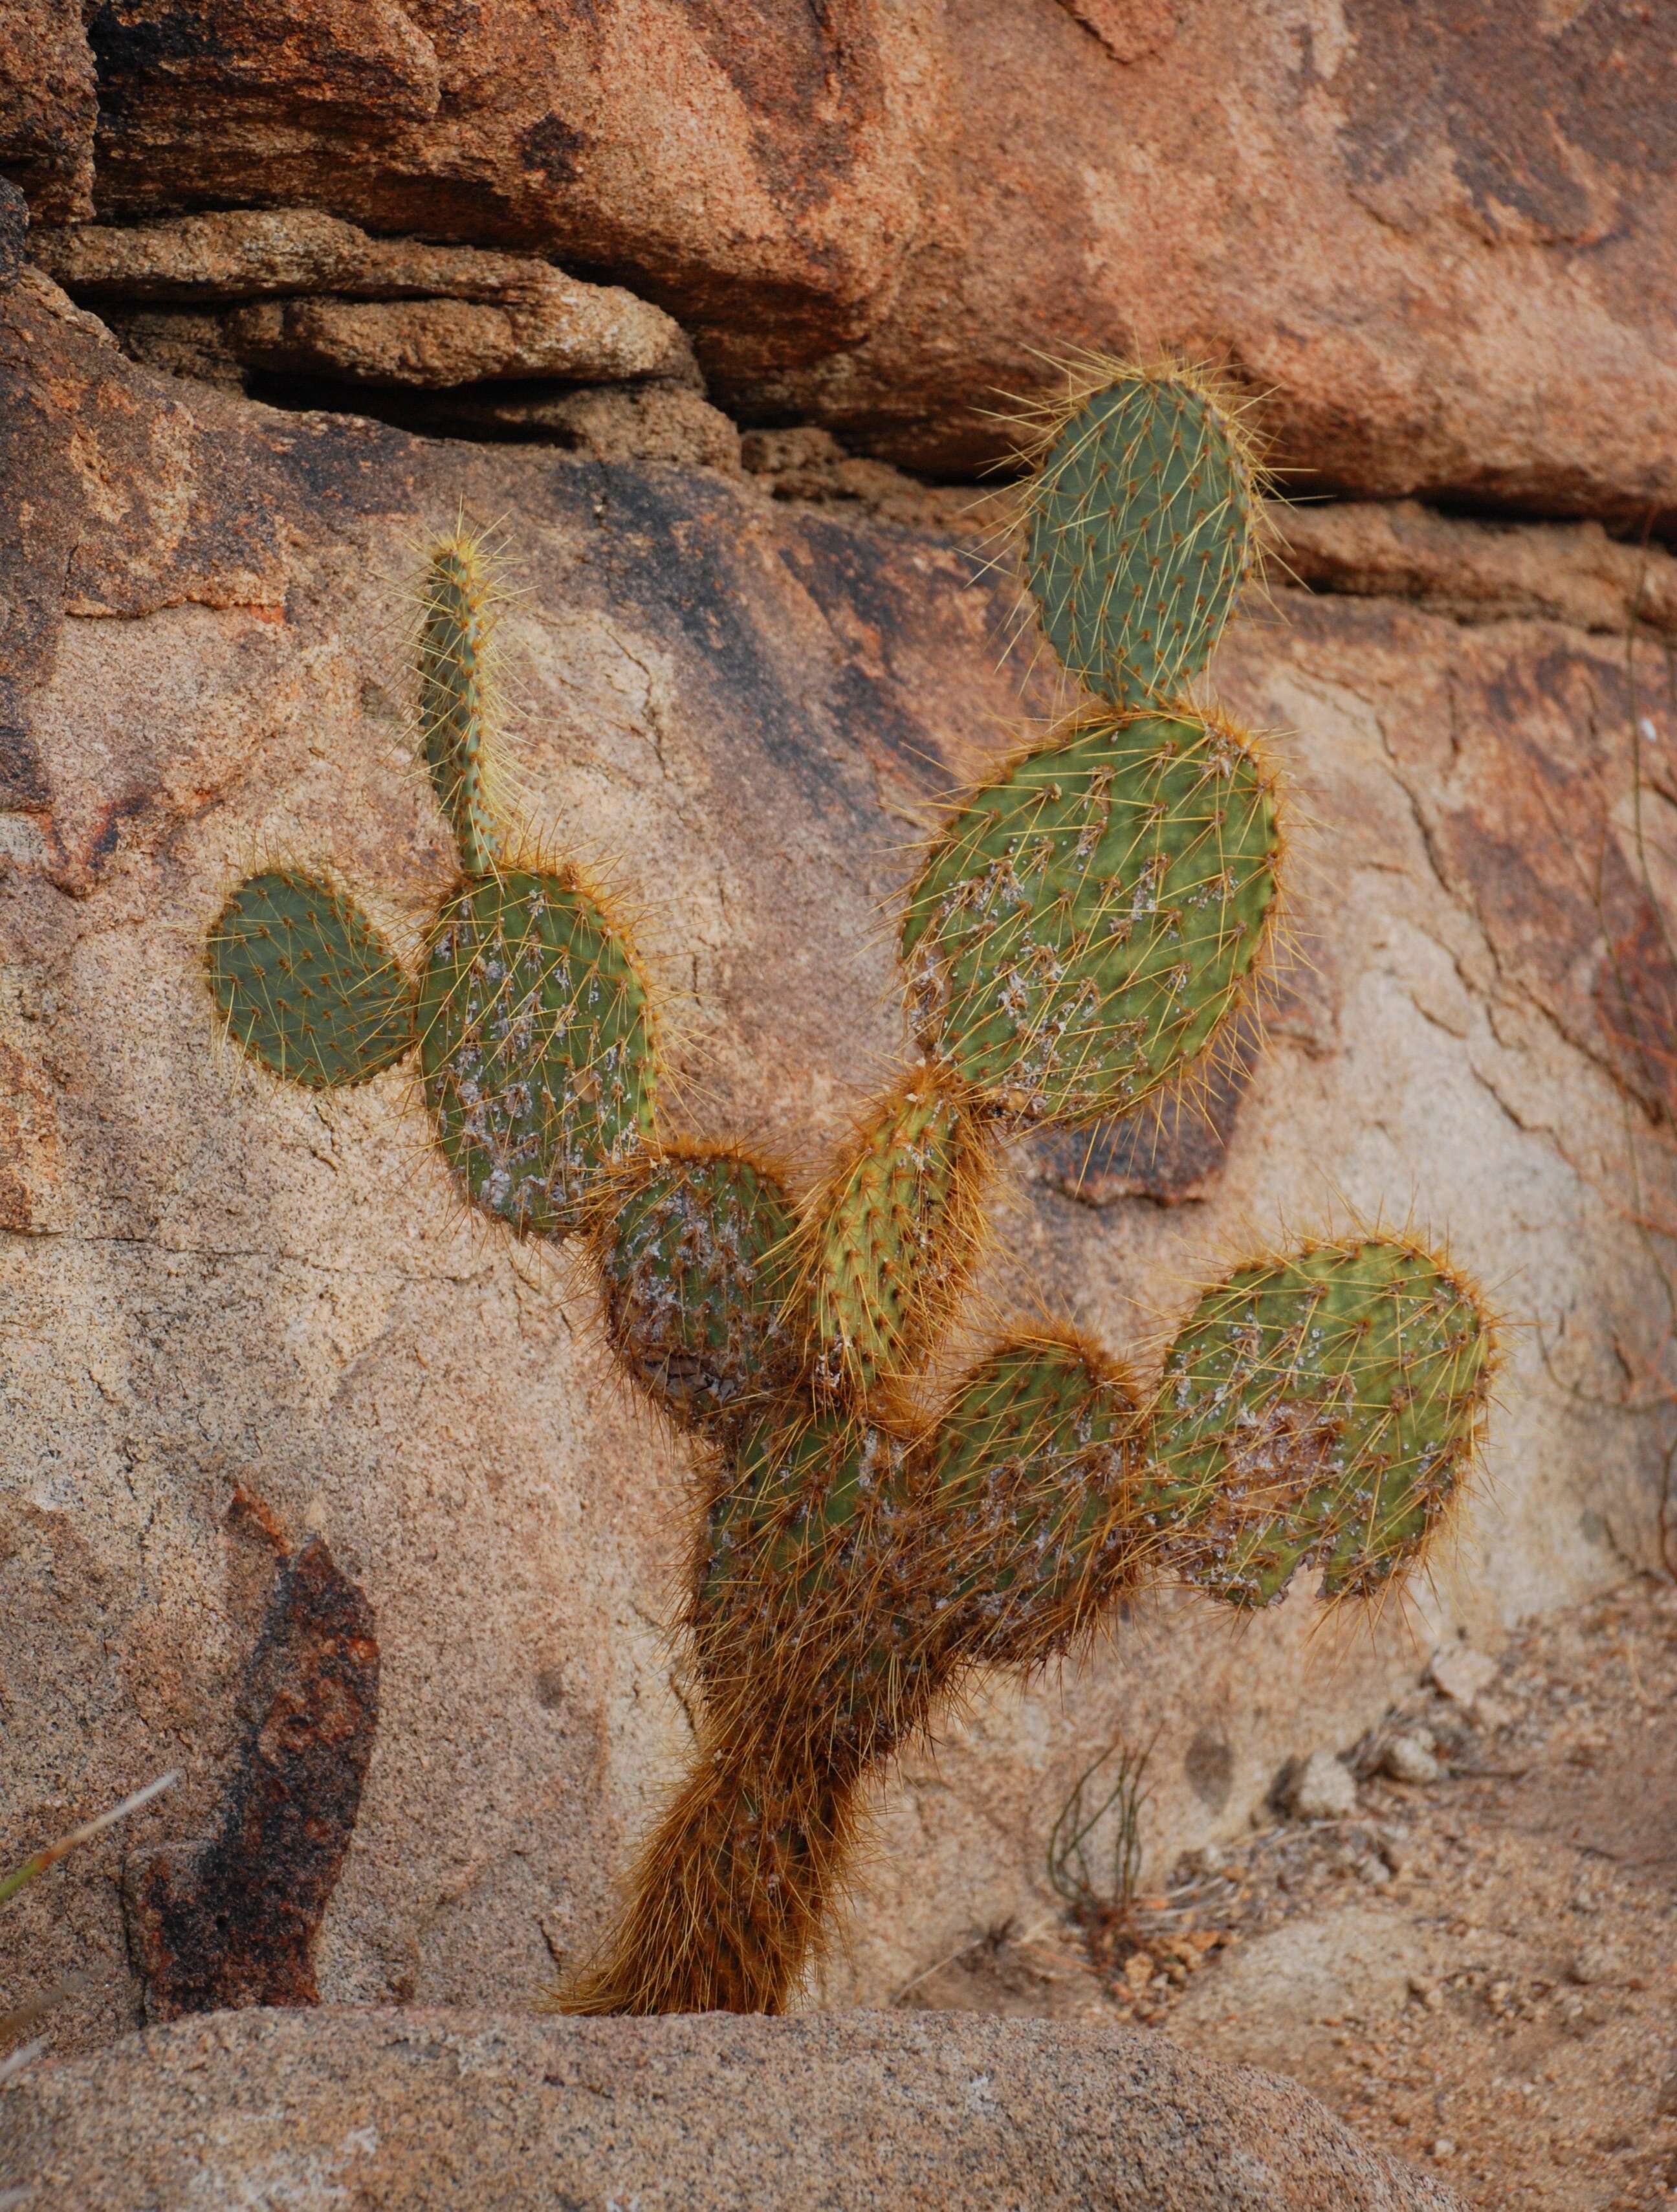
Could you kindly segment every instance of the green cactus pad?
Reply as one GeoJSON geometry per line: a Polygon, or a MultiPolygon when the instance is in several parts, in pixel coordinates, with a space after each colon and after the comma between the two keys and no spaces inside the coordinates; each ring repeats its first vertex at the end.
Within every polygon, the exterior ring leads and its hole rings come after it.
{"type": "Polygon", "coordinates": [[[790,1419],[771,1413],[754,1421],[744,1433],[710,1516],[705,1589],[712,1603],[726,1603],[725,1592],[752,1582],[773,1581],[793,1601],[806,1601],[833,1583],[835,1566],[854,1556],[860,1514],[888,1494],[900,1502],[902,1444],[890,1432],[845,1410],[790,1419]]]}
{"type": "Polygon", "coordinates": [[[444,1149],[474,1201],[522,1231],[560,1237],[580,1225],[584,1196],[595,1176],[630,1153],[652,1132],[653,1086],[648,1006],[644,986],[625,945],[592,899],[562,879],[524,869],[469,884],[446,904],[431,928],[419,991],[420,1064],[444,1149]]]}
{"type": "Polygon", "coordinates": [[[392,946],[359,907],[319,877],[282,867],[260,872],[240,885],[224,907],[206,942],[207,970],[215,1002],[230,1033],[243,1048],[280,1078],[314,1090],[363,1083],[405,1053],[414,1042],[413,991],[392,946]]]}
{"type": "Polygon", "coordinates": [[[608,1328],[614,1348],[648,1393],[684,1425],[729,1421],[789,1386],[798,1372],[800,1332],[790,1308],[795,1266],[794,1220],[783,1189],[772,1174],[741,1156],[720,1154],[667,1156],[651,1162],[625,1186],[601,1244],[601,1268],[608,1328]]]}
{"type": "Polygon", "coordinates": [[[455,835],[464,869],[472,878],[488,874],[499,856],[500,844],[484,792],[485,689],[489,593],[479,551],[472,542],[459,537],[437,547],[430,562],[418,648],[421,749],[440,802],[455,835]]]}
{"type": "Polygon", "coordinates": [[[1173,702],[1205,665],[1236,601],[1252,562],[1260,495],[1236,422],[1197,381],[1184,376],[1129,374],[1078,404],[1059,428],[1024,495],[1026,576],[1051,643],[1066,669],[1092,691],[1121,709],[1173,702]]]}
{"type": "Polygon", "coordinates": [[[865,1391],[883,1376],[900,1374],[923,1349],[956,1303],[976,1255],[982,1226],[980,1193],[987,1164],[982,1141],[961,1104],[923,1075],[889,1098],[840,1171],[821,1192],[805,1230],[807,1297],[822,1371],[865,1391]]]}
{"type": "Polygon", "coordinates": [[[1125,1379],[1074,1343],[1028,1337],[998,1348],[966,1380],[917,1462],[911,1484],[925,1515],[927,1554],[947,1579],[951,1621],[963,1659],[1030,1664],[1064,1647],[1124,1579],[1135,1547],[1125,1510],[1137,1404],[1125,1379]]]}
{"type": "Polygon", "coordinates": [[[1326,1596],[1369,1596],[1419,1559],[1458,1494],[1467,1470],[1494,1359],[1489,1325],[1471,1288],[1429,1254],[1401,1241],[1372,1238],[1317,1247],[1242,1268],[1203,1297],[1168,1354],[1150,1431],[1139,1510],[1158,1532],[1154,1540],[1174,1566],[1227,1601],[1249,1607],[1273,1603],[1299,1567],[1322,1567],[1326,1596]]]}
{"type": "Polygon", "coordinates": [[[1237,1007],[1267,940],[1281,862],[1273,781],[1250,745],[1222,723],[1188,715],[1140,715],[1083,726],[1066,742],[1025,757],[976,793],[945,829],[909,897],[902,939],[922,1042],[992,1108],[1023,1122],[1072,1124],[1130,1109],[1173,1079],[1218,1036],[1237,1007]]]}

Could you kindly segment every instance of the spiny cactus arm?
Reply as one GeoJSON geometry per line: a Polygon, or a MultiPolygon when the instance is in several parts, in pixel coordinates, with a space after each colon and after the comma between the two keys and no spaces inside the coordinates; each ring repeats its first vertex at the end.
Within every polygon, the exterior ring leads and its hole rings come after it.
{"type": "Polygon", "coordinates": [[[434,548],[428,564],[418,646],[420,747],[439,800],[454,833],[463,868],[469,878],[488,875],[500,860],[501,844],[486,790],[488,654],[493,621],[491,592],[481,540],[462,530],[434,548]]]}
{"type": "Polygon", "coordinates": [[[911,1369],[951,1321],[981,1252],[986,1225],[983,1200],[992,1164],[991,1145],[978,1121],[933,1070],[921,1068],[881,1101],[833,1172],[815,1192],[804,1210],[799,1304],[810,1317],[817,1375],[828,1389],[862,1393],[911,1369]]]}
{"type": "Polygon", "coordinates": [[[785,1412],[748,1430],[714,1506],[697,1565],[692,1625],[706,1697],[706,1718],[691,1777],[657,1826],[632,1870],[624,1917],[605,1954],[554,2002],[566,2012],[648,2012],[720,2008],[778,2012],[797,1989],[852,1858],[860,1790],[868,1771],[926,1717],[940,1680],[937,1589],[916,1573],[914,1550],[902,1540],[909,1508],[902,1480],[907,1439],[848,1415],[788,1418],[785,1412]]]}
{"type": "Polygon", "coordinates": [[[771,1741],[776,1721],[764,1722],[761,1747],[744,1754],[720,1744],[702,1747],[683,1789],[655,1827],[631,1874],[625,1915],[606,1952],[551,2001],[554,2010],[579,2014],[648,2014],[718,2010],[775,2014],[784,2010],[819,1943],[853,1852],[857,1820],[857,1780],[833,1771],[817,1749],[792,1732],[789,1715],[778,1744],[771,1741]]]}
{"type": "Polygon", "coordinates": [[[1180,697],[1209,659],[1255,562],[1261,514],[1262,472],[1237,400],[1201,374],[1177,365],[1153,374],[1112,362],[1095,362],[1036,422],[1038,466],[1020,493],[1026,579],[1052,646],[1069,673],[1118,708],[1170,703],[1180,697]]]}
{"type": "Polygon", "coordinates": [[[467,884],[445,904],[428,933],[417,1012],[422,1073],[444,1150],[472,1200],[524,1232],[559,1237],[583,1225],[590,1184],[652,1136],[656,1075],[653,1015],[647,990],[626,938],[596,898],[571,878],[517,867],[467,884]]]}
{"type": "Polygon", "coordinates": [[[415,1037],[413,988],[389,941],[355,902],[318,874],[277,866],[248,878],[229,897],[210,933],[205,947],[206,975],[221,1021],[239,1046],[278,1077],[314,1090],[363,1083],[410,1050],[415,1037]]]}
{"type": "Polygon", "coordinates": [[[600,1276],[608,1338],[641,1389],[678,1425],[725,1431],[762,1413],[764,1403],[789,1389],[799,1373],[805,1331],[795,1306],[795,1219],[782,1183],[774,1169],[742,1148],[714,1148],[675,1143],[634,1160],[605,1178],[590,1207],[592,1236],[600,1276]]]}
{"type": "Polygon", "coordinates": [[[1161,1558],[1172,1570],[1236,1607],[1273,1604],[1300,1567],[1320,1568],[1327,1599],[1371,1598],[1422,1564],[1469,1475],[1498,1353],[1495,1327],[1476,1287],[1449,1262],[1408,1238],[1359,1236],[1248,1263],[1202,1297],[1169,1352],[1149,1421],[1136,1510],[1157,1529],[1161,1558]]]}
{"type": "Polygon", "coordinates": [[[1263,965],[1276,922],[1285,864],[1274,775],[1256,743],[1222,718],[1182,713],[1101,720],[1017,759],[956,812],[934,843],[906,905],[902,944],[920,1039],[975,1107],[1024,1124],[1069,1126],[1135,1108],[1227,1036],[1263,965]]]}

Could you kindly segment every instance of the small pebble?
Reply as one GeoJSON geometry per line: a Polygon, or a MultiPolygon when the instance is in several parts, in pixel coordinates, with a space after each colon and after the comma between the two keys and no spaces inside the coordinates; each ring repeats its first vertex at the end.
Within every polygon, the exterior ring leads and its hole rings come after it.
{"type": "Polygon", "coordinates": [[[1569,1966],[1567,1977],[1574,1983],[1585,1987],[1612,1983],[1619,1974],[1621,1963],[1616,1953],[1608,1946],[1598,1943],[1589,1943],[1580,1947],[1569,1966]]]}
{"type": "Polygon", "coordinates": [[[1382,1759],[1382,1771],[1388,1777],[1401,1783],[1419,1785],[1434,1783],[1441,1779],[1444,1771],[1436,1754],[1431,1736],[1423,1729],[1398,1734],[1387,1744],[1382,1759]]]}
{"type": "Polygon", "coordinates": [[[1332,1753],[1319,1750],[1311,1753],[1294,1776],[1288,1794],[1289,1808],[1296,1820],[1308,1820],[1346,1818],[1357,1809],[1357,1783],[1347,1767],[1332,1753]]]}
{"type": "Polygon", "coordinates": [[[1429,1679],[1444,1697],[1465,1706],[1471,1706],[1498,1674],[1497,1662],[1467,1644],[1443,1647],[1433,1656],[1428,1671],[1429,1679]]]}
{"type": "Polygon", "coordinates": [[[1452,2138],[1441,2136],[1434,2140],[1431,2147],[1431,2154],[1435,2160],[1446,2160],[1455,2155],[1456,2147],[1452,2138]]]}

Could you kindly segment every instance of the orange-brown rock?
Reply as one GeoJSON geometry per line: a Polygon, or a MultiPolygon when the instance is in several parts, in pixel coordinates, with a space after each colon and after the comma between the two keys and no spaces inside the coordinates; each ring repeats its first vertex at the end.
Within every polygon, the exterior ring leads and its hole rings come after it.
{"type": "Polygon", "coordinates": [[[100,88],[98,206],[106,214],[173,213],[204,206],[313,204],[386,230],[483,244],[532,246],[590,274],[607,270],[700,328],[758,334],[765,358],[784,363],[823,351],[865,331],[915,222],[908,103],[917,76],[920,29],[872,0],[835,0],[816,9],[784,0],[624,5],[624,0],[286,0],[279,8],[227,0],[106,0],[90,21],[100,88]]]}
{"type": "Polygon", "coordinates": [[[875,0],[673,6],[669,0],[485,0],[476,7],[289,0],[279,12],[234,0],[106,0],[89,19],[100,82],[97,204],[122,219],[225,204],[312,205],[387,231],[541,251],[581,275],[622,282],[677,316],[729,404],[765,422],[816,418],[889,459],[965,473],[1001,447],[993,394],[1041,386],[1043,352],[1161,344],[1224,361],[1266,403],[1279,460],[1311,485],[1382,497],[1413,493],[1668,526],[1677,507],[1677,371],[1665,305],[1677,290],[1677,16],[1636,0],[1534,9],[1524,0],[1328,0],[1312,9],[1145,0],[952,0],[907,10],[875,0]]]}
{"type": "Polygon", "coordinates": [[[36,218],[55,222],[83,218],[93,213],[94,133],[96,109],[94,72],[78,0],[9,0],[0,14],[0,176],[22,190],[36,218]]]}
{"type": "Polygon", "coordinates": [[[1229,363],[1248,389],[1265,393],[1264,423],[1294,482],[1377,496],[1435,492],[1555,513],[1677,518],[1677,460],[1668,433],[1677,386],[1667,305],[1677,288],[1677,13],[1631,0],[1540,9],[1524,0],[1334,0],[1322,7],[1060,5],[1058,0],[950,0],[917,235],[904,250],[890,303],[863,342],[786,375],[719,354],[733,392],[752,407],[818,418],[891,458],[940,471],[967,471],[997,447],[993,392],[1039,388],[1042,352],[1161,346],[1229,363]]]}

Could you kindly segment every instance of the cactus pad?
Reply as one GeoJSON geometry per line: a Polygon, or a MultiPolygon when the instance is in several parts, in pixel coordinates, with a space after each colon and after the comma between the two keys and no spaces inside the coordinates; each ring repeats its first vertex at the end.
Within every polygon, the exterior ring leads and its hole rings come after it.
{"type": "Polygon", "coordinates": [[[996,1350],[966,1379],[918,1462],[912,1485],[925,1519],[927,1554],[947,1579],[951,1625],[963,1660],[1031,1664],[1066,1646],[1127,1578],[1136,1549],[1126,1512],[1137,1402],[1127,1378],[1075,1340],[1024,1336],[996,1350]]]}
{"type": "Polygon", "coordinates": [[[1066,668],[1091,690],[1121,709],[1174,702],[1208,660],[1252,563],[1260,496],[1255,470],[1237,420],[1199,380],[1182,373],[1150,377],[1132,371],[1072,404],[1058,422],[1024,496],[1026,576],[1051,643],[1066,668]]]}
{"type": "Polygon", "coordinates": [[[614,1206],[598,1243],[607,1322],[612,1346],[647,1393],[684,1425],[728,1420],[788,1387],[799,1370],[799,1332],[788,1308],[793,1291],[794,1219],[782,1188],[770,1171],[739,1153],[667,1153],[646,1162],[610,1190],[614,1206]]]}
{"type": "Polygon", "coordinates": [[[1465,1480],[1495,1358],[1491,1328],[1473,1290],[1443,1262],[1407,1241],[1369,1238],[1315,1247],[1243,1267],[1203,1297],[1168,1355],[1147,1443],[1150,1464],[1138,1504],[1156,1527],[1170,1564],[1228,1602],[1251,1607],[1274,1602],[1298,1567],[1322,1567],[1326,1596],[1369,1596],[1419,1559],[1465,1480]]]}
{"type": "Polygon", "coordinates": [[[218,1011],[238,1044],[276,1075],[309,1089],[339,1087],[362,1083],[405,1054],[414,1042],[413,989],[390,945],[358,905],[317,876],[277,867],[249,878],[228,899],[210,935],[205,951],[209,980],[218,1011]]]}
{"type": "Polygon", "coordinates": [[[591,896],[568,880],[526,870],[513,870],[468,884],[447,902],[431,928],[419,993],[420,1064],[444,1149],[473,1200],[522,1231],[559,1237],[580,1225],[586,1188],[601,1172],[623,1160],[652,1132],[653,1086],[649,1012],[645,988],[625,944],[591,896]]]}
{"type": "Polygon", "coordinates": [[[923,1042],[970,1089],[1018,1121],[1072,1124],[1130,1109],[1170,1080],[1218,1037],[1242,1000],[1272,927],[1281,863],[1273,779],[1252,744],[1219,719],[1138,715],[1083,726],[1063,743],[1027,755],[977,792],[944,830],[909,896],[902,939],[923,1042]]]}
{"type": "Polygon", "coordinates": [[[440,803],[453,830],[465,872],[473,878],[489,873],[499,856],[499,840],[485,793],[486,654],[490,625],[489,590],[479,549],[474,541],[459,535],[438,546],[430,559],[418,650],[421,749],[440,803]]]}
{"type": "Polygon", "coordinates": [[[843,1378],[864,1391],[882,1377],[901,1373],[934,1337],[956,1304],[976,1256],[982,1232],[981,1189],[988,1162],[983,1139],[961,1103],[922,1073],[890,1096],[833,1176],[816,1194],[805,1222],[806,1294],[822,1373],[831,1382],[843,1378]]]}

